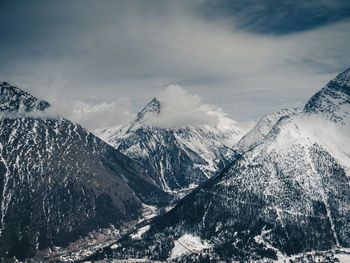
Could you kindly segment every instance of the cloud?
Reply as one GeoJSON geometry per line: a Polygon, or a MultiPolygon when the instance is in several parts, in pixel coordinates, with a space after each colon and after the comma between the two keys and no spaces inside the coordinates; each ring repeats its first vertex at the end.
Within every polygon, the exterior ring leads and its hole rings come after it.
{"type": "Polygon", "coordinates": [[[120,124],[125,123],[130,120],[133,116],[130,112],[130,100],[126,98],[122,98],[115,101],[108,103],[105,102],[97,104],[89,104],[83,101],[73,101],[55,102],[51,110],[49,111],[58,113],[60,115],[80,124],[88,129],[93,130],[100,128],[114,127],[120,124]]]}
{"type": "Polygon", "coordinates": [[[203,104],[199,96],[194,94],[190,94],[181,87],[177,85],[171,85],[166,88],[159,94],[158,99],[160,103],[160,114],[148,121],[154,122],[157,125],[164,128],[177,128],[189,126],[196,126],[209,125],[214,126],[219,123],[219,118],[217,114],[213,111],[211,106],[203,104]]]}
{"type": "Polygon", "coordinates": [[[228,117],[228,116],[223,110],[223,109],[217,106],[204,103],[199,95],[190,93],[184,88],[178,85],[170,85],[161,91],[157,97],[160,103],[160,113],[157,115],[151,115],[146,121],[163,128],[182,128],[190,126],[197,127],[210,126],[216,130],[224,131],[241,130],[249,130],[256,124],[253,122],[237,122],[228,117]]]}
{"type": "Polygon", "coordinates": [[[92,131],[99,128],[115,127],[128,122],[135,116],[130,113],[130,102],[128,98],[121,98],[117,100],[106,104],[106,102],[95,104],[77,100],[71,100],[59,101],[57,100],[50,102],[51,106],[44,111],[22,112],[0,112],[0,118],[20,118],[22,117],[51,119],[52,118],[65,118],[77,123],[92,131]]]}
{"type": "MultiPolygon", "coordinates": [[[[109,104],[121,97],[128,97],[132,102],[129,111],[136,112],[165,87],[173,83],[179,84],[190,94],[198,94],[209,104],[219,105],[233,118],[239,120],[257,120],[262,116],[282,107],[302,104],[336,74],[349,66],[350,51],[348,47],[349,41],[350,22],[346,20],[305,31],[282,35],[265,35],[243,30],[234,20],[219,17],[213,21],[198,14],[198,5],[203,1],[158,1],[83,1],[68,1],[63,4],[47,4],[46,0],[37,5],[5,5],[3,14],[0,18],[0,32],[5,41],[0,41],[0,79],[17,84],[37,96],[41,95],[51,102],[56,100],[66,104],[70,101],[83,101],[91,107],[105,103],[109,104]]],[[[65,112],[69,116],[79,116],[72,112],[65,112]]],[[[74,111],[74,106],[69,106],[70,111],[74,111]]],[[[112,113],[109,118],[116,120],[112,113]]],[[[125,120],[122,113],[120,121],[125,120]]]]}

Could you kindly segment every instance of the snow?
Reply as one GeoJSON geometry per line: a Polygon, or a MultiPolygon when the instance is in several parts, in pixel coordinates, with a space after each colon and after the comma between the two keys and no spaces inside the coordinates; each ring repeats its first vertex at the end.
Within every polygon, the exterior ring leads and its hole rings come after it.
{"type": "Polygon", "coordinates": [[[185,234],[178,239],[174,241],[174,247],[171,252],[171,254],[169,258],[169,260],[173,260],[178,258],[184,255],[195,253],[200,253],[202,250],[211,248],[213,246],[206,242],[205,240],[203,243],[199,236],[195,236],[191,234],[185,234]]]}
{"type": "Polygon", "coordinates": [[[157,215],[158,215],[158,208],[156,206],[148,205],[147,205],[143,203],[142,206],[142,220],[147,219],[145,220],[152,218],[157,215]]]}
{"type": "Polygon", "coordinates": [[[297,144],[312,145],[314,142],[321,146],[343,165],[348,176],[350,176],[350,125],[344,125],[327,120],[323,118],[312,115],[304,115],[304,114],[295,117],[288,123],[283,128],[277,138],[276,142],[270,147],[277,148],[282,151],[288,150],[293,143],[297,144]]]}
{"type": "Polygon", "coordinates": [[[350,254],[341,254],[336,256],[339,260],[340,263],[349,263],[350,261],[350,254]]]}
{"type": "Polygon", "coordinates": [[[5,174],[4,175],[4,180],[2,192],[1,209],[0,229],[0,238],[3,230],[4,230],[5,226],[5,221],[4,221],[6,213],[7,213],[8,207],[12,197],[11,190],[9,190],[7,189],[9,181],[10,175],[10,173],[8,165],[6,161],[3,156],[3,146],[0,142],[0,160],[4,166],[6,170],[5,174]]]}
{"type": "Polygon", "coordinates": [[[257,124],[253,129],[252,129],[233,146],[233,148],[239,151],[244,152],[254,147],[261,142],[264,138],[271,130],[273,126],[277,123],[280,118],[287,116],[291,116],[301,112],[301,110],[296,108],[291,108],[287,109],[282,109],[275,112],[273,114],[264,116],[257,124]]]}
{"type": "Polygon", "coordinates": [[[111,249],[116,249],[120,246],[117,244],[113,244],[111,247],[111,249]]]}
{"type": "Polygon", "coordinates": [[[277,263],[298,262],[306,262],[304,263],[313,262],[326,262],[324,257],[331,262],[349,263],[350,261],[350,248],[336,248],[331,250],[325,251],[311,251],[303,253],[293,255],[289,256],[282,255],[281,253],[278,253],[278,259],[273,262],[277,263]],[[329,257],[336,259],[334,261],[329,257]]]}
{"type": "Polygon", "coordinates": [[[141,239],[142,235],[147,232],[150,228],[150,227],[148,224],[147,226],[140,228],[136,234],[131,234],[130,236],[133,240],[137,240],[141,239]]]}
{"type": "Polygon", "coordinates": [[[336,258],[338,258],[339,262],[342,263],[349,263],[350,261],[350,248],[343,248],[338,251],[337,250],[336,258]]]}
{"type": "Polygon", "coordinates": [[[163,163],[161,162],[159,163],[160,167],[160,173],[161,177],[160,177],[162,185],[162,189],[166,192],[170,193],[172,192],[168,185],[167,185],[164,174],[164,170],[163,163]]]}

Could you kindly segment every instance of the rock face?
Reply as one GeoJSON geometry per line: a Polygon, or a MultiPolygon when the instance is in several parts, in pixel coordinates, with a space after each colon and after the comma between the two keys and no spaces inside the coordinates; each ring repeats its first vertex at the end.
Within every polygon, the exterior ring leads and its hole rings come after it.
{"type": "Polygon", "coordinates": [[[162,188],[161,189],[166,192],[171,192],[188,187],[192,184],[199,184],[212,176],[228,164],[231,160],[235,159],[237,154],[231,147],[235,143],[251,128],[251,124],[245,125],[235,122],[225,117],[220,118],[218,125],[215,128],[208,125],[204,125],[193,127],[190,126],[181,128],[163,128],[151,122],[160,114],[162,107],[162,102],[155,98],[140,111],[134,121],[120,128],[113,128],[98,130],[95,134],[107,142],[126,155],[142,163],[155,176],[151,179],[162,188]]]}
{"type": "Polygon", "coordinates": [[[350,109],[350,100],[349,69],[332,81],[323,89],[310,99],[303,112],[287,117],[282,117],[260,143],[233,162],[217,176],[209,180],[183,199],[168,213],[155,219],[137,241],[125,235],[113,248],[107,248],[92,257],[94,259],[105,257],[120,258],[138,258],[147,257],[152,259],[175,260],[182,262],[213,262],[221,260],[244,262],[282,260],[288,256],[315,250],[320,251],[337,247],[346,248],[350,247],[350,128],[348,120],[350,109]]]}
{"type": "Polygon", "coordinates": [[[41,111],[49,107],[49,103],[39,100],[25,92],[6,83],[0,83],[1,90],[0,99],[0,109],[3,116],[0,121],[0,258],[15,258],[22,259],[32,256],[39,250],[54,246],[63,246],[95,229],[107,227],[111,225],[119,227],[131,221],[139,218],[143,204],[159,204],[167,202],[167,198],[149,178],[147,171],[134,161],[119,152],[80,126],[65,119],[45,117],[43,112],[40,117],[29,117],[34,112],[41,111]]]}

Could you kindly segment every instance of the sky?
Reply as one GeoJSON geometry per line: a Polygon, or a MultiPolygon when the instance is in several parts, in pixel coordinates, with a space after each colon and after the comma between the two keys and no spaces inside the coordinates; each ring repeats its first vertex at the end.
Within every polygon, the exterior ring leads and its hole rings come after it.
{"type": "MultiPolygon", "coordinates": [[[[40,98],[48,100],[60,114],[81,124],[90,129],[119,125],[129,120],[154,97],[172,96],[173,100],[189,104],[175,108],[179,115],[187,118],[186,123],[192,121],[187,114],[192,105],[210,105],[225,113],[231,118],[238,121],[257,121],[264,115],[285,107],[302,107],[311,96],[331,79],[350,66],[350,0],[288,0],[284,1],[270,0],[198,0],[92,1],[86,0],[64,1],[13,1],[0,1],[0,80],[9,82],[40,98]]],[[[193,119],[199,120],[196,112],[193,119]]]]}

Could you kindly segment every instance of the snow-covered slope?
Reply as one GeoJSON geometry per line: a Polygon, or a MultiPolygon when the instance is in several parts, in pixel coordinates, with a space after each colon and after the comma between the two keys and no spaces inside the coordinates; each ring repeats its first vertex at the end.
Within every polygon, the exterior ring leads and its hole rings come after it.
{"type": "Polygon", "coordinates": [[[155,176],[152,178],[156,184],[159,184],[164,191],[169,192],[187,187],[193,184],[198,184],[209,178],[222,168],[230,161],[235,158],[236,152],[230,147],[235,143],[252,127],[252,124],[238,123],[224,116],[220,116],[218,124],[214,127],[209,125],[203,125],[194,127],[190,126],[179,128],[163,128],[157,125],[155,121],[160,113],[162,108],[162,102],[155,98],[140,111],[134,121],[122,127],[104,129],[96,131],[95,134],[128,156],[139,161],[146,166],[148,170],[152,170],[155,176]]]}
{"type": "Polygon", "coordinates": [[[283,117],[291,116],[301,112],[301,110],[296,108],[289,108],[285,109],[279,110],[270,115],[265,116],[257,123],[255,127],[239,140],[233,147],[236,151],[243,153],[253,148],[259,144],[271,130],[273,126],[277,123],[277,121],[283,117]]]}
{"type": "Polygon", "coordinates": [[[350,124],[350,112],[348,106],[350,102],[350,92],[349,88],[350,78],[350,69],[348,69],[333,80],[328,83],[328,85],[321,90],[312,97],[306,105],[304,111],[310,113],[317,113],[335,122],[338,122],[344,124],[350,124]]]}
{"type": "Polygon", "coordinates": [[[0,119],[0,261],[15,257],[21,259],[32,256],[39,250],[54,246],[64,246],[96,229],[109,227],[111,223],[117,228],[133,220],[138,220],[141,215],[143,203],[150,204],[159,204],[160,200],[166,202],[166,197],[150,179],[146,171],[137,163],[119,152],[83,128],[79,125],[62,118],[46,118],[43,113],[40,117],[34,118],[30,113],[43,110],[50,106],[47,102],[38,100],[27,93],[6,83],[0,83],[1,118],[0,119]]]}
{"type": "Polygon", "coordinates": [[[139,240],[130,241],[130,237],[126,236],[120,240],[116,249],[108,248],[91,258],[100,258],[104,257],[121,258],[145,257],[154,259],[167,260],[176,258],[179,262],[215,262],[219,260],[245,262],[268,262],[279,260],[288,262],[292,254],[303,258],[305,262],[313,262],[313,257],[304,253],[315,251],[326,251],[318,255],[326,262],[334,262],[336,256],[328,254],[328,250],[350,248],[350,186],[349,182],[350,152],[350,124],[348,120],[350,110],[348,70],[332,81],[323,89],[309,100],[303,112],[280,119],[265,137],[262,142],[233,162],[217,176],[209,180],[183,199],[168,213],[155,219],[139,240]],[[204,244],[203,249],[174,254],[174,250],[178,245],[178,241],[186,235],[196,237],[196,244],[204,244]]]}

